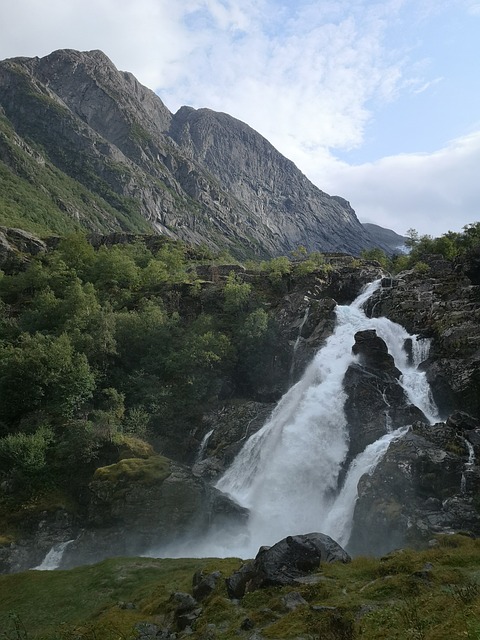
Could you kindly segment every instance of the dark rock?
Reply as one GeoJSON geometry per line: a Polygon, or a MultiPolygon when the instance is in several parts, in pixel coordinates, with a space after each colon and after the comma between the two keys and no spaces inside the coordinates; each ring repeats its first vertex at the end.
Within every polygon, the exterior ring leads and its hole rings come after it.
{"type": "Polygon", "coordinates": [[[221,575],[220,571],[216,571],[206,575],[200,570],[193,575],[193,597],[199,602],[203,600],[210,595],[215,589],[217,582],[221,575]]]}
{"type": "Polygon", "coordinates": [[[45,252],[47,248],[45,242],[29,232],[20,229],[0,227],[0,267],[8,272],[13,269],[22,268],[22,265],[27,261],[29,257],[45,252]]]}
{"type": "Polygon", "coordinates": [[[356,355],[360,356],[360,363],[369,369],[373,369],[379,377],[383,374],[399,379],[401,373],[395,366],[393,357],[389,354],[387,346],[384,340],[377,335],[376,330],[368,330],[360,331],[355,334],[355,343],[352,348],[352,352],[356,355]]]}
{"type": "Polygon", "coordinates": [[[353,529],[348,546],[350,552],[356,554],[382,554],[392,549],[421,542],[425,544],[437,533],[469,530],[476,535],[480,535],[480,515],[472,504],[480,486],[480,475],[477,468],[467,470],[469,452],[462,435],[452,427],[441,423],[431,426],[424,423],[415,423],[409,433],[392,443],[372,474],[363,476],[358,485],[358,498],[355,509],[353,529]]]}
{"type": "Polygon", "coordinates": [[[427,275],[418,273],[414,270],[403,272],[396,277],[396,285],[390,289],[379,289],[367,303],[367,313],[378,317],[383,315],[400,324],[413,334],[419,334],[432,339],[430,354],[424,365],[434,398],[442,415],[448,415],[456,411],[464,411],[473,416],[480,416],[480,395],[478,391],[480,383],[480,288],[473,271],[468,256],[458,257],[455,264],[433,257],[427,259],[431,267],[427,275]]]}
{"type": "Polygon", "coordinates": [[[355,343],[352,349],[354,353],[360,356],[360,362],[350,365],[344,377],[344,387],[347,398],[345,404],[345,412],[350,436],[349,449],[345,466],[368,446],[391,430],[407,425],[419,420],[427,420],[421,410],[411,404],[398,380],[400,372],[396,367],[385,342],[377,336],[375,330],[359,331],[355,336],[355,343]]]}
{"type": "Polygon", "coordinates": [[[459,432],[470,431],[475,430],[480,428],[480,421],[467,413],[461,411],[457,411],[448,417],[446,421],[446,426],[450,427],[459,432]]]}
{"type": "Polygon", "coordinates": [[[229,598],[234,599],[241,599],[248,590],[249,592],[248,586],[251,581],[256,575],[255,570],[254,562],[249,562],[241,566],[241,568],[233,573],[230,577],[226,578],[226,587],[229,598]]]}
{"type": "Polygon", "coordinates": [[[169,461],[169,474],[147,482],[131,479],[96,478],[91,484],[90,518],[83,532],[65,551],[61,567],[68,568],[80,564],[96,562],[104,558],[121,555],[139,555],[152,548],[193,533],[204,534],[210,527],[219,526],[226,521],[237,527],[246,519],[246,511],[221,492],[193,475],[187,467],[169,461]]]}
{"type": "Polygon", "coordinates": [[[176,592],[171,595],[171,600],[175,605],[175,609],[178,613],[182,613],[193,610],[197,607],[198,603],[195,598],[191,595],[187,593],[183,592],[176,592]]]}
{"type": "Polygon", "coordinates": [[[161,633],[160,628],[156,624],[148,622],[139,622],[134,625],[135,630],[138,634],[138,640],[149,640],[152,638],[159,638],[161,633]]]}
{"type": "Polygon", "coordinates": [[[249,618],[245,618],[242,622],[240,626],[240,629],[243,630],[250,630],[254,628],[254,622],[249,618]]]}
{"type": "Polygon", "coordinates": [[[268,586],[281,586],[294,584],[306,575],[319,567],[321,562],[350,562],[350,556],[330,537],[320,533],[311,533],[306,535],[290,536],[280,541],[271,547],[265,547],[260,549],[254,561],[244,565],[226,581],[229,597],[239,598],[243,597],[244,593],[268,586]]]}

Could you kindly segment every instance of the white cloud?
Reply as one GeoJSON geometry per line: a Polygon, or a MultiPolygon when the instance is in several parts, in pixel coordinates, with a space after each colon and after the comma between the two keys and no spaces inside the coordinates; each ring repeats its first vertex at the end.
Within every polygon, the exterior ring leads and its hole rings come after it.
{"type": "Polygon", "coordinates": [[[308,176],[318,184],[323,184],[328,192],[341,195],[352,202],[359,218],[365,221],[374,222],[403,234],[409,228],[415,228],[422,234],[437,236],[449,230],[460,231],[465,224],[480,220],[480,191],[478,187],[478,167],[480,163],[480,131],[455,140],[433,154],[405,154],[383,158],[377,162],[351,166],[326,158],[322,164],[324,170],[318,171],[312,166],[308,176]]]}
{"type": "Polygon", "coordinates": [[[163,87],[167,104],[175,108],[186,102],[196,107],[207,105],[214,109],[225,111],[247,122],[273,142],[285,154],[293,134],[298,147],[312,150],[318,147],[350,148],[361,144],[370,112],[365,106],[370,99],[385,100],[392,97],[402,76],[401,63],[384,50],[383,42],[386,26],[386,12],[392,20],[401,3],[397,1],[379,3],[303,2],[291,13],[282,12],[275,3],[265,2],[260,13],[247,6],[239,20],[237,2],[228,2],[219,13],[217,0],[204,0],[202,9],[211,8],[215,22],[197,22],[197,44],[185,66],[185,75],[172,87],[163,87]],[[240,34],[230,27],[235,24],[249,25],[247,29],[240,34]]]}

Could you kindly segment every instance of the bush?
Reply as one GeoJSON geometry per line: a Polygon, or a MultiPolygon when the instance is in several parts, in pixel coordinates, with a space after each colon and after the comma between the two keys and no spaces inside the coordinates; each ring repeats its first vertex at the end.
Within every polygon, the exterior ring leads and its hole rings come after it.
{"type": "Polygon", "coordinates": [[[37,474],[45,468],[47,451],[54,438],[53,431],[47,427],[42,427],[33,434],[17,433],[8,435],[0,439],[0,460],[4,469],[8,471],[14,470],[23,474],[28,475],[37,474]]]}

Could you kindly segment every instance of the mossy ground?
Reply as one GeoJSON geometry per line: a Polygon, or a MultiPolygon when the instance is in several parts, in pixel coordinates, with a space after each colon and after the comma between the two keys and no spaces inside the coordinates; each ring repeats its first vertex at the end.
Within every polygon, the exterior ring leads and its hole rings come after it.
{"type": "MultiPolygon", "coordinates": [[[[380,559],[358,557],[349,565],[334,564],[322,566],[313,583],[290,587],[264,589],[248,594],[239,602],[228,600],[223,579],[219,580],[213,594],[201,603],[202,611],[189,637],[193,639],[213,639],[250,638],[254,632],[271,639],[336,640],[370,639],[387,640],[447,640],[480,638],[480,541],[457,535],[439,538],[439,546],[423,551],[405,550],[380,559]],[[307,603],[292,611],[286,608],[283,597],[292,590],[300,593],[307,603]]],[[[176,591],[191,592],[192,577],[197,568],[208,572],[219,570],[225,578],[241,565],[239,559],[165,559],[131,558],[107,560],[99,564],[66,571],[44,572],[35,571],[0,577],[0,628],[5,639],[70,640],[74,638],[94,640],[132,639],[138,637],[138,623],[154,623],[159,629],[172,623],[171,594],[176,591]]]]}
{"type": "Polygon", "coordinates": [[[143,484],[151,484],[162,481],[170,475],[170,463],[169,459],[159,455],[155,455],[147,458],[127,458],[109,466],[97,468],[94,474],[94,480],[106,480],[115,483],[125,480],[141,482],[143,484]]]}

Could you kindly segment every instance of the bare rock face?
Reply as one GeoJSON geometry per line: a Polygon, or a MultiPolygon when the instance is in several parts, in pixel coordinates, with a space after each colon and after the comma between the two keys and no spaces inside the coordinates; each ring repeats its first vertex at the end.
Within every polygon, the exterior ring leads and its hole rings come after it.
{"type": "Polygon", "coordinates": [[[8,269],[17,266],[25,261],[25,254],[34,255],[45,252],[47,248],[45,242],[28,232],[20,229],[0,227],[0,267],[8,269]]]}
{"type": "MultiPolygon", "coordinates": [[[[172,115],[157,95],[143,86],[129,73],[119,71],[101,51],[59,50],[43,58],[15,58],[0,62],[0,109],[11,127],[11,143],[17,150],[25,147],[27,138],[43,150],[42,163],[50,163],[88,190],[94,204],[87,209],[67,203],[57,203],[64,215],[73,216],[85,227],[93,231],[150,230],[193,243],[204,243],[213,248],[225,248],[240,256],[268,256],[280,254],[303,245],[309,250],[359,252],[375,243],[359,222],[353,210],[344,199],[331,197],[316,187],[288,160],[278,152],[261,136],[245,124],[227,115],[204,109],[182,108],[172,115]],[[93,208],[95,215],[87,213],[93,208]]],[[[0,142],[0,156],[14,173],[19,171],[17,166],[0,142]]],[[[54,204],[56,195],[49,194],[54,204]]]]}

